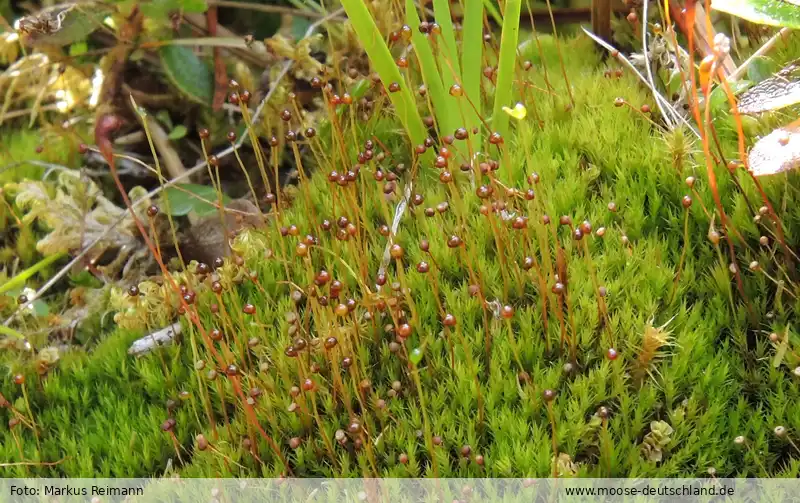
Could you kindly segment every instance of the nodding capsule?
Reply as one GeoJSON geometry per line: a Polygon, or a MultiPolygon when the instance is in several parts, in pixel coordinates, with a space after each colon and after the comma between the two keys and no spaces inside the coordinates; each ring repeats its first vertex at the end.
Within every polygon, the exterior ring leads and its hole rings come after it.
{"type": "Polygon", "coordinates": [[[114,167],[113,158],[113,147],[111,137],[122,125],[122,121],[116,114],[103,114],[97,121],[95,127],[95,141],[100,151],[110,166],[114,167]]]}
{"type": "Polygon", "coordinates": [[[121,119],[115,114],[103,114],[97,122],[95,128],[96,140],[98,135],[103,134],[106,138],[118,130],[121,127],[122,123],[121,119]]]}

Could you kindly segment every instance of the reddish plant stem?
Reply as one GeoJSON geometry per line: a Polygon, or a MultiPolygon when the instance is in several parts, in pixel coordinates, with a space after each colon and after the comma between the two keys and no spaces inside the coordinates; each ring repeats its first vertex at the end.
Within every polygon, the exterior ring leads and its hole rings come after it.
{"type": "MultiPolygon", "coordinates": [[[[225,64],[221,56],[221,51],[219,47],[213,47],[214,74],[214,82],[215,86],[212,104],[213,111],[220,111],[224,103],[228,80],[226,72],[225,64]]],[[[210,37],[216,37],[218,24],[218,10],[216,6],[210,5],[206,13],[208,30],[210,37]]]]}

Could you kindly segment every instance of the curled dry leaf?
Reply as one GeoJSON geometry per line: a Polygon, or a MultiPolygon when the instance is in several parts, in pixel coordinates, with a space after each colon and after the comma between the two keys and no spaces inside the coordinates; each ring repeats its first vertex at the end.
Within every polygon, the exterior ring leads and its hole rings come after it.
{"type": "Polygon", "coordinates": [[[555,465],[556,471],[559,477],[572,477],[577,475],[580,467],[574,462],[569,454],[562,452],[559,453],[557,458],[552,458],[551,462],[555,465]]]}
{"type": "Polygon", "coordinates": [[[749,156],[749,166],[755,176],[763,176],[776,174],[797,168],[800,164],[800,122],[796,122],[787,126],[775,130],[768,135],[758,140],[751,150],[749,156]]]}
{"type": "Polygon", "coordinates": [[[237,234],[246,229],[256,229],[264,225],[258,208],[250,201],[243,199],[236,199],[225,205],[226,210],[224,224],[215,208],[194,221],[190,228],[183,233],[180,239],[181,251],[185,260],[195,260],[211,265],[216,258],[230,256],[230,233],[237,234]]]}
{"type": "Polygon", "coordinates": [[[795,62],[782,69],[772,77],[765,79],[742,95],[738,104],[739,113],[751,114],[780,109],[800,102],[800,62],[795,62]]]}
{"type": "MultiPolygon", "coordinates": [[[[42,181],[26,181],[6,186],[15,196],[16,204],[26,213],[22,220],[28,224],[36,220],[48,228],[48,233],[37,242],[36,249],[43,254],[70,253],[81,249],[101,236],[100,240],[95,246],[93,256],[98,257],[108,252],[114,255],[113,261],[104,266],[98,266],[107,276],[114,277],[121,273],[123,277],[136,272],[136,268],[146,267],[152,259],[140,240],[139,233],[130,214],[103,196],[96,184],[90,180],[82,179],[77,172],[65,171],[59,173],[54,186],[42,181]],[[107,229],[121,216],[123,221],[107,234],[107,229]]],[[[130,192],[131,200],[143,197],[144,189],[135,186],[130,192]]],[[[139,218],[146,221],[142,208],[139,218]]]]}
{"type": "Polygon", "coordinates": [[[274,36],[266,41],[267,48],[271,53],[280,57],[289,59],[294,61],[293,71],[295,78],[303,80],[310,80],[318,75],[322,72],[324,65],[315,59],[312,55],[315,49],[323,42],[324,38],[319,33],[305,38],[295,43],[280,35],[274,36]]]}
{"type": "Polygon", "coordinates": [[[667,423],[663,421],[654,421],[650,423],[651,430],[644,438],[640,448],[641,455],[646,459],[653,462],[659,462],[663,460],[663,451],[672,440],[671,436],[674,431],[672,427],[667,423]]]}
{"type": "MultiPolygon", "coordinates": [[[[113,319],[114,323],[121,328],[129,330],[150,330],[155,327],[163,327],[171,323],[175,320],[180,303],[178,296],[169,283],[155,280],[146,280],[138,283],[139,295],[132,297],[124,289],[117,287],[111,288],[109,295],[108,304],[109,309],[115,312],[113,319]]],[[[184,281],[188,277],[183,273],[177,273],[172,276],[176,282],[184,281]]]]}
{"type": "Polygon", "coordinates": [[[83,40],[102,25],[105,18],[114,12],[113,7],[99,2],[86,2],[61,4],[41,10],[35,14],[21,18],[15,26],[26,42],[33,45],[42,44],[57,46],[65,46],[83,40]]]}

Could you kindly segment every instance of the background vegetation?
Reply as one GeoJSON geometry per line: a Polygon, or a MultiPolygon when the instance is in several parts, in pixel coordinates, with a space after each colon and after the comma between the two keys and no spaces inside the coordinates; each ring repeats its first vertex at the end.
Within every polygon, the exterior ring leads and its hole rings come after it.
{"type": "Polygon", "coordinates": [[[674,42],[697,48],[696,31],[673,32],[659,7],[628,6],[633,14],[614,22],[617,45],[635,54],[607,53],[582,32],[550,23],[549,35],[518,26],[529,6],[513,0],[497,5],[468,1],[463,5],[344,1],[341,9],[309,3],[295,5],[276,32],[256,33],[247,7],[186,1],[81,3],[36,12],[2,34],[2,171],[0,312],[3,316],[0,393],[0,473],[6,476],[136,477],[179,473],[183,476],[600,477],[797,477],[800,470],[797,335],[791,323],[797,306],[797,214],[796,127],[790,123],[798,40],[786,29],[737,73],[723,71],[728,57],[743,62],[774,33],[715,13],[716,27],[736,26],[731,50],[707,32],[707,54],[689,58],[674,42]],[[732,94],[759,113],[744,117],[727,100],[732,94]],[[643,83],[634,69],[653,60],[652,84],[643,83]],[[783,91],[764,93],[782,67],[783,91]],[[640,17],[649,22],[643,59],[640,17]],[[778,95],[786,109],[768,105],[778,95]]]}

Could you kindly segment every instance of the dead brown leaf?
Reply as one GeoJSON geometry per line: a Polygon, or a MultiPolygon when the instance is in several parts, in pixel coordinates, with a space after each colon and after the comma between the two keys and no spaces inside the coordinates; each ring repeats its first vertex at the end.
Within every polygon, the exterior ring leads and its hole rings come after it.
{"type": "Polygon", "coordinates": [[[749,156],[749,167],[755,176],[764,176],[776,174],[797,168],[800,164],[800,123],[797,122],[775,130],[766,136],[757,141],[751,150],[749,156]]]}

